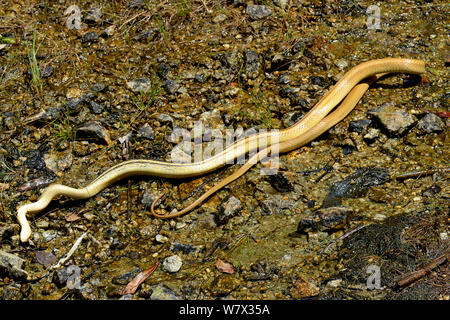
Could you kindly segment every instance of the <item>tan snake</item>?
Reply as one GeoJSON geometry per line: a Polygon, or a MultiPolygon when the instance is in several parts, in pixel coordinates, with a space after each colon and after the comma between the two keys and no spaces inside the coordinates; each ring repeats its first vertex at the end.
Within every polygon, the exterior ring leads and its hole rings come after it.
{"type": "Polygon", "coordinates": [[[173,178],[180,178],[198,176],[215,170],[243,155],[258,150],[259,141],[265,141],[267,148],[259,151],[237,171],[209,190],[190,206],[179,212],[168,215],[160,215],[155,212],[152,204],[152,212],[156,217],[167,218],[176,217],[191,210],[208,196],[224,185],[234,180],[245,172],[257,161],[273,148],[278,147],[280,153],[292,150],[314,139],[344,118],[353,108],[374,80],[386,73],[403,73],[420,74],[425,72],[425,65],[423,61],[418,60],[395,58],[385,58],[362,63],[345,74],[334,86],[302,119],[292,126],[283,130],[258,133],[237,141],[232,145],[216,155],[202,161],[191,163],[174,163],[150,160],[129,160],[112,167],[95,179],[85,187],[78,189],[59,184],[52,184],[45,189],[37,201],[19,207],[17,217],[21,228],[20,239],[24,242],[28,241],[31,235],[31,228],[26,217],[27,213],[35,213],[43,210],[53,198],[59,195],[64,195],[76,199],[85,199],[93,196],[114,182],[131,176],[146,175],[173,178]],[[336,110],[329,114],[341,101],[341,105],[336,110]]]}

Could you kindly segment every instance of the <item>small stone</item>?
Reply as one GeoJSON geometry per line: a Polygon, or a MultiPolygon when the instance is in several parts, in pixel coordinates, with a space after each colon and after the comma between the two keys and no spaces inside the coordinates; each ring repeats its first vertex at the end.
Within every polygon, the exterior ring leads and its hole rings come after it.
{"type": "Polygon", "coordinates": [[[115,31],[116,27],[115,25],[112,25],[108,27],[103,30],[100,35],[101,37],[106,38],[113,36],[115,31]]]}
{"type": "Polygon", "coordinates": [[[160,284],[156,285],[158,286],[152,287],[152,293],[150,297],[151,300],[179,300],[179,299],[175,293],[164,285],[160,284]]]}
{"type": "Polygon", "coordinates": [[[441,240],[444,241],[448,240],[448,233],[446,232],[442,232],[441,234],[440,232],[440,236],[439,234],[441,240]]]}
{"type": "Polygon", "coordinates": [[[109,132],[104,129],[97,121],[96,121],[89,123],[77,129],[76,133],[78,138],[79,137],[95,138],[101,140],[102,140],[108,144],[109,145],[111,144],[111,140],[110,137],[109,132]]]}
{"type": "Polygon", "coordinates": [[[49,242],[55,239],[57,235],[57,234],[56,230],[47,230],[42,233],[43,240],[46,242],[49,242]]]}
{"type": "Polygon", "coordinates": [[[373,218],[373,219],[378,221],[382,221],[386,219],[386,216],[382,214],[377,213],[373,218]]]}
{"type": "Polygon", "coordinates": [[[342,59],[338,59],[335,63],[336,66],[341,70],[343,70],[347,68],[348,66],[348,62],[346,60],[342,59]]]}
{"type": "Polygon", "coordinates": [[[23,263],[24,265],[25,260],[13,254],[0,250],[0,273],[2,273],[15,278],[25,278],[27,277],[27,273],[26,271],[22,269],[23,263]]]}
{"type": "Polygon", "coordinates": [[[174,273],[179,271],[182,265],[182,260],[178,255],[174,255],[164,259],[162,263],[162,268],[166,271],[170,273],[174,273]]]}
{"type": "Polygon", "coordinates": [[[168,79],[164,81],[164,87],[169,94],[175,94],[179,88],[180,87],[178,83],[174,80],[170,79],[168,79]]]}
{"type": "Polygon", "coordinates": [[[159,31],[155,28],[153,28],[149,30],[145,30],[135,37],[136,40],[141,41],[150,41],[154,40],[159,33],[159,31]]]}
{"type": "Polygon", "coordinates": [[[156,241],[160,243],[166,243],[169,239],[167,237],[160,234],[157,234],[155,238],[156,241]]]}
{"type": "Polygon", "coordinates": [[[222,14],[218,14],[213,20],[214,23],[220,23],[226,20],[227,18],[227,16],[226,15],[221,13],[222,14]]]}
{"type": "Polygon", "coordinates": [[[432,113],[427,113],[423,118],[419,120],[417,127],[421,132],[426,133],[440,132],[444,130],[445,126],[444,122],[436,115],[432,113]]]}
{"type": "Polygon", "coordinates": [[[150,140],[154,139],[154,134],[153,130],[148,123],[145,123],[139,130],[137,136],[143,138],[150,140]]]}
{"type": "Polygon", "coordinates": [[[373,121],[369,119],[365,119],[363,120],[351,121],[349,125],[349,130],[352,132],[362,133],[372,122],[373,121]]]}
{"type": "Polygon", "coordinates": [[[272,10],[268,7],[264,5],[247,5],[246,13],[249,15],[251,19],[256,20],[262,19],[267,17],[271,15],[272,14],[272,10]]]}
{"type": "Polygon", "coordinates": [[[91,101],[90,104],[90,110],[95,114],[101,114],[103,112],[104,108],[103,106],[93,101],[91,101]]]}
{"type": "Polygon", "coordinates": [[[191,244],[185,244],[176,242],[171,245],[171,251],[175,253],[176,252],[181,252],[184,254],[189,254],[194,252],[197,250],[196,247],[191,244]]]}
{"type": "Polygon", "coordinates": [[[172,124],[174,120],[170,115],[162,113],[163,114],[159,114],[156,119],[162,124],[172,124]]]}
{"type": "Polygon", "coordinates": [[[150,86],[150,80],[146,78],[139,78],[126,82],[128,88],[135,93],[146,92],[149,90],[150,86]]]}
{"type": "Polygon", "coordinates": [[[241,206],[241,201],[235,197],[234,196],[230,196],[224,203],[223,202],[219,208],[219,210],[217,216],[217,220],[219,224],[223,224],[225,223],[240,210],[241,206]]]}
{"type": "Polygon", "coordinates": [[[311,297],[318,295],[320,291],[318,287],[313,283],[306,280],[304,277],[300,276],[297,280],[292,287],[290,291],[291,294],[294,299],[301,299],[311,297]]]}
{"type": "Polygon", "coordinates": [[[404,133],[417,121],[416,117],[408,113],[406,110],[395,107],[393,103],[386,103],[378,108],[373,109],[369,110],[369,113],[376,116],[379,120],[382,125],[391,133],[400,135],[404,133]]]}
{"type": "Polygon", "coordinates": [[[99,24],[101,21],[102,15],[102,11],[101,7],[93,7],[87,12],[84,18],[84,20],[86,23],[93,24],[99,24]]]}
{"type": "Polygon", "coordinates": [[[367,134],[364,135],[363,138],[369,140],[374,140],[380,136],[380,130],[375,128],[370,128],[367,133],[367,134]]]}
{"type": "Polygon", "coordinates": [[[82,43],[90,43],[97,42],[99,38],[99,37],[97,33],[98,32],[92,31],[83,35],[81,39],[82,43]]]}
{"type": "Polygon", "coordinates": [[[332,288],[336,288],[342,286],[343,282],[343,280],[341,279],[334,279],[336,280],[332,280],[327,283],[327,286],[332,288]]]}
{"type": "Polygon", "coordinates": [[[344,228],[350,220],[351,216],[353,212],[353,209],[344,207],[330,207],[315,211],[306,213],[308,214],[300,220],[297,229],[297,233],[304,233],[312,231],[331,231],[344,228]]]}
{"type": "Polygon", "coordinates": [[[56,270],[54,274],[53,275],[52,281],[60,288],[64,287],[66,284],[69,277],[74,276],[75,271],[79,268],[75,265],[69,265],[71,266],[64,267],[56,270]]]}

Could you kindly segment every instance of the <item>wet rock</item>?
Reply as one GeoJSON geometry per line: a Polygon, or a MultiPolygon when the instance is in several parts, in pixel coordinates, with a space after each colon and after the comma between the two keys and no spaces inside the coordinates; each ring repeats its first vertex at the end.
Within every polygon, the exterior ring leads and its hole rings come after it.
{"type": "Polygon", "coordinates": [[[59,172],[64,171],[71,167],[72,165],[73,159],[73,155],[71,151],[65,152],[56,152],[53,151],[44,155],[44,158],[47,168],[53,171],[54,172],[59,172]]]}
{"type": "Polygon", "coordinates": [[[316,85],[320,87],[325,87],[327,84],[327,80],[324,78],[320,76],[313,76],[309,78],[311,79],[310,80],[311,84],[316,85]]]}
{"type": "Polygon", "coordinates": [[[179,297],[170,289],[164,285],[160,284],[156,285],[158,286],[152,287],[152,293],[150,297],[151,300],[179,300],[179,297]]]}
{"type": "Polygon", "coordinates": [[[365,120],[361,120],[351,121],[349,125],[349,129],[352,133],[353,132],[361,133],[369,127],[372,122],[372,120],[368,119],[363,119],[365,120]]]}
{"type": "Polygon", "coordinates": [[[126,82],[128,88],[135,93],[146,92],[149,90],[150,86],[150,80],[146,78],[139,78],[129,81],[126,82]]]}
{"type": "Polygon", "coordinates": [[[262,205],[264,215],[277,214],[281,213],[284,210],[288,209],[295,208],[297,204],[296,201],[285,199],[282,198],[284,197],[273,197],[273,198],[266,200],[263,201],[263,207],[262,205]]]}
{"type": "Polygon", "coordinates": [[[369,110],[369,114],[375,115],[382,125],[389,133],[394,134],[400,135],[406,132],[417,120],[415,116],[409,114],[406,109],[401,109],[396,107],[391,103],[386,103],[378,108],[373,109],[369,110]]]}
{"type": "Polygon", "coordinates": [[[139,130],[137,136],[143,138],[150,140],[153,140],[154,138],[154,134],[153,130],[148,123],[145,123],[139,130]]]}
{"type": "Polygon", "coordinates": [[[198,249],[196,247],[190,244],[185,244],[176,242],[171,245],[171,251],[175,253],[177,252],[181,252],[185,254],[189,254],[194,252],[198,249]]]}
{"type": "Polygon", "coordinates": [[[33,150],[29,152],[29,153],[26,160],[25,160],[24,164],[27,168],[36,170],[41,171],[46,169],[46,164],[44,159],[44,155],[38,150],[33,150]]]}
{"type": "Polygon", "coordinates": [[[239,280],[234,277],[234,276],[226,274],[220,274],[212,281],[209,287],[209,292],[210,290],[211,295],[218,297],[223,297],[228,295],[237,288],[238,288],[240,284],[239,280]]]}
{"type": "Polygon", "coordinates": [[[436,115],[432,113],[427,113],[423,118],[418,121],[417,127],[421,132],[426,133],[440,132],[444,130],[445,126],[444,122],[436,115]]]}
{"type": "Polygon", "coordinates": [[[344,228],[350,220],[354,209],[343,207],[330,207],[311,212],[307,212],[306,216],[301,218],[298,225],[297,230],[298,233],[302,233],[322,231],[332,231],[344,228]]]}
{"type": "Polygon", "coordinates": [[[0,274],[2,273],[14,278],[25,278],[27,277],[27,273],[26,271],[22,269],[25,260],[13,254],[0,250],[0,274]]]}
{"type": "Polygon", "coordinates": [[[101,7],[93,7],[88,11],[84,17],[84,21],[89,24],[99,24],[102,20],[102,11],[101,7]]]}
{"type": "Polygon", "coordinates": [[[126,285],[138,274],[142,271],[140,268],[136,268],[132,270],[119,275],[115,277],[111,280],[112,283],[118,285],[126,285]]]}
{"type": "Polygon", "coordinates": [[[83,35],[81,39],[82,43],[93,43],[98,41],[99,37],[97,32],[93,31],[92,31],[83,35]]]}
{"type": "Polygon", "coordinates": [[[168,75],[169,75],[171,70],[169,65],[168,65],[164,63],[159,63],[161,64],[158,64],[156,72],[157,72],[158,76],[162,78],[162,79],[166,79],[168,75]]]}
{"type": "Polygon", "coordinates": [[[290,291],[292,298],[297,299],[302,299],[312,297],[318,295],[320,291],[318,287],[312,282],[311,281],[307,281],[304,276],[300,275],[295,282],[291,288],[290,291]]]}
{"type": "Polygon", "coordinates": [[[69,265],[71,266],[64,267],[56,270],[54,274],[53,275],[52,282],[56,284],[59,288],[66,286],[66,284],[69,278],[72,277],[76,276],[76,273],[78,269],[78,266],[74,265],[69,265]]]}
{"type": "Polygon", "coordinates": [[[379,168],[367,167],[358,169],[356,172],[348,176],[344,180],[334,183],[331,187],[329,193],[323,202],[323,208],[338,206],[341,204],[342,199],[347,198],[356,198],[365,195],[369,187],[379,185],[386,183],[390,179],[387,170],[379,168]]]}
{"type": "Polygon", "coordinates": [[[241,207],[241,201],[235,197],[234,196],[230,196],[223,202],[219,208],[216,218],[218,224],[224,224],[239,211],[241,207]]]}
{"type": "Polygon", "coordinates": [[[251,19],[256,20],[262,19],[267,17],[271,15],[272,14],[272,10],[268,7],[264,5],[247,5],[246,13],[249,15],[251,19]]]}
{"type": "Polygon", "coordinates": [[[170,273],[174,273],[179,271],[182,265],[182,260],[178,255],[174,255],[164,259],[162,263],[162,268],[166,271],[170,273]]]}
{"type": "Polygon", "coordinates": [[[287,177],[282,173],[278,172],[277,174],[267,176],[267,179],[272,186],[273,187],[278,191],[281,192],[289,192],[294,190],[293,186],[287,177]]]}
{"type": "Polygon", "coordinates": [[[111,144],[111,141],[109,132],[102,127],[97,121],[96,121],[89,123],[82,126],[77,129],[76,132],[77,138],[89,138],[102,141],[109,145],[111,144]]]}

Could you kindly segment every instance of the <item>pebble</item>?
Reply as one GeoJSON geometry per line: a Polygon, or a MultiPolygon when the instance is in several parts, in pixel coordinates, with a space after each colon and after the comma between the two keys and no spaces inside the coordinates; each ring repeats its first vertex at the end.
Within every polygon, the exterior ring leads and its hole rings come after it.
{"type": "Polygon", "coordinates": [[[344,207],[330,207],[311,212],[312,211],[307,210],[306,216],[301,218],[298,225],[297,230],[298,233],[306,233],[312,231],[330,231],[344,228],[350,220],[353,213],[353,209],[344,207]]]}
{"type": "Polygon", "coordinates": [[[136,93],[145,92],[146,92],[149,90],[150,86],[150,80],[146,78],[139,78],[129,81],[126,82],[127,87],[132,91],[136,93]]]}
{"type": "Polygon", "coordinates": [[[182,260],[178,255],[174,255],[164,259],[162,263],[162,268],[166,271],[170,273],[174,273],[179,271],[182,265],[182,260]]]}
{"type": "Polygon", "coordinates": [[[236,214],[240,209],[241,207],[241,201],[235,197],[234,196],[230,196],[224,203],[222,203],[220,207],[217,215],[217,219],[220,224],[226,223],[226,221],[236,214]]]}
{"type": "Polygon", "coordinates": [[[351,121],[349,125],[349,129],[352,133],[353,132],[361,133],[369,127],[372,122],[372,120],[368,119],[363,119],[365,120],[361,120],[351,121]]]}
{"type": "Polygon", "coordinates": [[[426,133],[440,132],[444,130],[445,126],[444,122],[436,115],[432,113],[427,113],[423,118],[418,121],[417,127],[421,132],[426,133]]]}
{"type": "Polygon", "coordinates": [[[179,299],[175,293],[164,285],[160,284],[156,286],[152,287],[152,293],[150,297],[151,300],[179,300],[179,299]]]}
{"type": "Polygon", "coordinates": [[[167,237],[160,234],[157,234],[155,238],[155,242],[156,241],[160,243],[166,243],[169,239],[167,237]]]}
{"type": "Polygon", "coordinates": [[[20,278],[25,278],[27,277],[27,273],[26,271],[22,269],[25,260],[13,254],[0,250],[0,273],[3,273],[11,277],[20,278]]]}
{"type": "Polygon", "coordinates": [[[110,145],[111,141],[109,132],[102,127],[99,122],[95,121],[92,122],[84,125],[78,128],[76,132],[77,133],[77,137],[82,137],[95,138],[101,140],[102,140],[107,143],[106,144],[110,145]]]}
{"type": "Polygon", "coordinates": [[[170,79],[168,79],[164,81],[164,87],[166,91],[170,94],[175,94],[179,88],[180,87],[178,83],[174,80],[170,79]]]}
{"type": "Polygon", "coordinates": [[[99,35],[94,30],[83,35],[81,39],[82,43],[90,43],[97,42],[99,38],[99,35]]]}
{"type": "Polygon", "coordinates": [[[101,21],[102,15],[102,11],[101,7],[93,7],[87,12],[84,18],[84,21],[89,24],[99,24],[101,21]]]}
{"type": "Polygon", "coordinates": [[[47,242],[49,242],[55,239],[57,235],[57,231],[55,230],[47,230],[43,232],[42,231],[42,236],[44,241],[47,242]]]}
{"type": "Polygon", "coordinates": [[[267,17],[271,15],[272,14],[272,10],[268,7],[264,5],[249,5],[251,4],[247,5],[246,13],[249,15],[251,19],[256,20],[262,19],[267,17]]]}
{"type": "Polygon", "coordinates": [[[139,130],[137,136],[143,138],[150,140],[153,140],[155,136],[153,130],[148,123],[145,123],[139,130]]]}
{"type": "Polygon", "coordinates": [[[227,18],[228,17],[224,14],[218,14],[213,20],[214,23],[220,23],[226,20],[227,18]]]}
{"type": "Polygon", "coordinates": [[[399,108],[395,107],[393,103],[386,103],[381,106],[377,108],[369,110],[369,114],[376,116],[384,128],[385,128],[391,133],[395,134],[400,135],[404,133],[417,121],[416,117],[410,114],[404,109],[399,108]]]}

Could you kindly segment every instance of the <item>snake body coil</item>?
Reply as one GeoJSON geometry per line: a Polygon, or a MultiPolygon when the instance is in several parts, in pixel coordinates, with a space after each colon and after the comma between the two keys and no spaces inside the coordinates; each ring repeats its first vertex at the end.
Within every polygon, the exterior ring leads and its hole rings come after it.
{"type": "Polygon", "coordinates": [[[388,73],[403,73],[420,74],[425,72],[425,65],[423,61],[418,60],[394,58],[386,58],[362,63],[346,73],[324,97],[299,121],[291,127],[281,130],[254,134],[238,141],[218,154],[202,161],[191,163],[173,163],[150,160],[131,160],[123,162],[109,169],[83,188],[78,189],[59,184],[53,184],[47,187],[37,201],[19,207],[17,216],[21,229],[20,237],[23,242],[28,241],[31,235],[31,229],[26,217],[26,213],[35,213],[41,211],[58,195],[62,195],[77,199],[85,199],[93,196],[114,182],[132,176],[147,175],[171,178],[181,178],[197,176],[213,171],[252,151],[258,151],[251,159],[232,175],[226,178],[217,186],[211,189],[204,195],[184,210],[172,215],[160,215],[152,213],[156,216],[165,218],[178,216],[190,210],[197,205],[216,189],[232,181],[247,171],[255,161],[259,160],[263,154],[276,146],[280,153],[292,150],[314,139],[344,118],[353,108],[368,88],[370,84],[382,75],[388,73]],[[265,141],[267,148],[262,150],[258,150],[259,141],[265,141]],[[336,110],[329,114],[340,102],[341,104],[336,110]]]}

